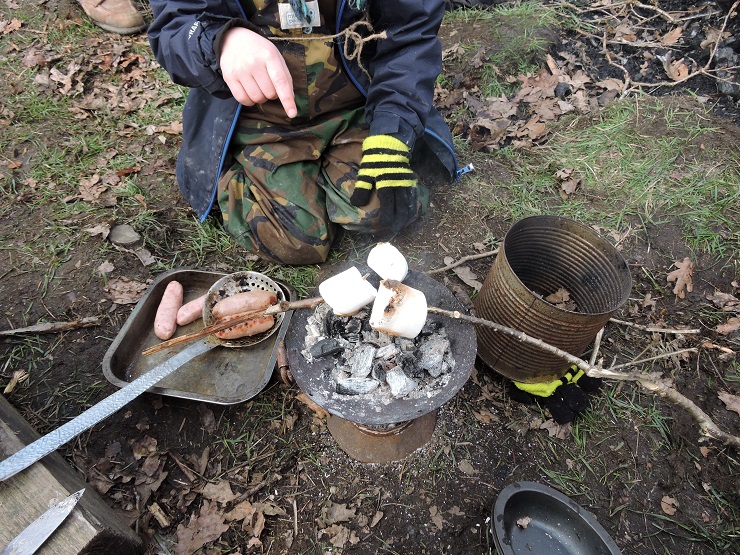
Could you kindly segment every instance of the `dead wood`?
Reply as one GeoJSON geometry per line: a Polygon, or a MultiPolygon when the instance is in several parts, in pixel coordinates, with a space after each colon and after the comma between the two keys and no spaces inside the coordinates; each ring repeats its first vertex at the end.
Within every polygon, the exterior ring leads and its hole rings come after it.
{"type": "MultiPolygon", "coordinates": [[[[562,358],[581,369],[589,376],[624,381],[631,381],[636,382],[645,389],[666,398],[678,406],[686,410],[697,422],[704,437],[715,439],[740,450],[740,437],[729,434],[719,429],[709,416],[692,401],[676,390],[669,381],[655,374],[646,374],[635,372],[618,372],[611,369],[604,369],[589,363],[560,349],[517,330],[483,319],[466,315],[456,311],[450,311],[429,306],[428,312],[470,322],[477,325],[481,325],[511,336],[525,343],[533,345],[562,358]]],[[[664,358],[678,353],[668,353],[651,359],[664,358]]],[[[686,349],[679,352],[696,352],[698,349],[686,349]]],[[[636,361],[625,365],[634,365],[641,362],[636,361]]]]}

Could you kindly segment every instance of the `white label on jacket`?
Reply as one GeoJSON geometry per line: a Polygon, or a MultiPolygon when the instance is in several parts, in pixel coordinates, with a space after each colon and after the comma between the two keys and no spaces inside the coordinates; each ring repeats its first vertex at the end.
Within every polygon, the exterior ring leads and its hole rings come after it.
{"type": "MultiPolygon", "coordinates": [[[[290,29],[299,29],[307,26],[306,22],[297,16],[289,3],[280,2],[278,6],[281,25],[281,29],[285,30],[290,29]]],[[[321,25],[318,0],[307,1],[306,4],[311,21],[310,26],[317,27],[321,25]]]]}

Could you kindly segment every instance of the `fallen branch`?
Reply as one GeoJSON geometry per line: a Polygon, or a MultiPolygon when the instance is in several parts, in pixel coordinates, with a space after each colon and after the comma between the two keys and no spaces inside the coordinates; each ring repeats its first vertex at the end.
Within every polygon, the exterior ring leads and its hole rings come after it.
{"type": "Polygon", "coordinates": [[[650,327],[613,318],[611,318],[610,322],[621,325],[630,327],[644,331],[671,334],[698,334],[702,331],[699,329],[674,329],[655,327],[650,327]]]}
{"type": "MultiPolygon", "coordinates": [[[[487,327],[494,330],[511,336],[521,341],[538,347],[565,360],[581,369],[589,376],[624,381],[634,381],[647,390],[666,398],[687,411],[698,423],[703,436],[721,441],[740,450],[740,437],[723,432],[711,419],[711,418],[694,403],[671,386],[668,381],[655,374],[646,374],[635,372],[617,372],[611,369],[602,369],[558,348],[517,330],[483,319],[466,315],[456,311],[450,311],[433,307],[428,307],[429,312],[487,327]]],[[[696,352],[698,349],[687,349],[680,352],[696,352]]],[[[656,358],[671,356],[677,353],[669,353],[656,358]]],[[[634,365],[641,362],[635,361],[627,365],[634,365]]]]}
{"type": "Polygon", "coordinates": [[[444,267],[428,271],[426,274],[429,275],[437,274],[456,267],[461,265],[466,262],[483,258],[495,255],[499,252],[498,248],[491,251],[483,253],[472,255],[468,255],[463,257],[457,261],[448,265],[444,267]]]}
{"type": "Polygon", "coordinates": [[[42,323],[27,327],[8,330],[0,331],[0,336],[6,336],[26,334],[55,333],[63,332],[81,328],[96,326],[100,324],[100,317],[88,317],[73,321],[65,322],[52,322],[42,323]]]}

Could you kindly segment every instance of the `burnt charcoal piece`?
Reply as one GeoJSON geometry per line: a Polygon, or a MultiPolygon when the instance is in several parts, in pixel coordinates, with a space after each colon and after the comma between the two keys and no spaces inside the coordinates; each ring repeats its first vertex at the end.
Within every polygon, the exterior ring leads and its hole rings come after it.
{"type": "Polygon", "coordinates": [[[344,325],[344,333],[346,334],[357,335],[361,332],[362,328],[362,322],[356,318],[352,318],[344,325]]]}
{"type": "Polygon", "coordinates": [[[385,361],[381,360],[380,361],[376,361],[373,365],[371,373],[372,377],[380,382],[386,382],[386,372],[387,370],[385,361]]]}
{"type": "Polygon", "coordinates": [[[352,358],[351,369],[351,373],[353,377],[364,378],[368,376],[371,372],[376,351],[375,347],[369,345],[365,345],[357,350],[352,358]]]}
{"type": "Polygon", "coordinates": [[[431,376],[436,378],[444,372],[444,354],[448,351],[450,346],[449,341],[445,338],[433,337],[422,344],[419,350],[421,355],[421,365],[431,376]]]}
{"type": "Polygon", "coordinates": [[[318,359],[337,354],[343,351],[343,347],[336,339],[328,338],[319,341],[308,350],[313,358],[318,359]]]}
{"type": "Polygon", "coordinates": [[[386,372],[386,382],[390,389],[392,395],[397,398],[405,396],[411,393],[417,388],[418,384],[416,381],[408,377],[400,367],[396,367],[386,372]]]}
{"type": "Polygon", "coordinates": [[[419,336],[424,337],[431,335],[438,331],[442,327],[442,323],[431,321],[427,321],[424,325],[422,329],[419,334],[419,336]]]}
{"type": "Polygon", "coordinates": [[[336,391],[341,394],[348,395],[360,395],[369,393],[377,388],[380,384],[376,379],[351,377],[337,380],[337,386],[336,391]]]}
{"type": "Polygon", "coordinates": [[[420,366],[417,357],[412,353],[407,353],[403,352],[396,355],[396,362],[403,370],[407,375],[417,379],[421,378],[423,375],[423,370],[420,366]]]}

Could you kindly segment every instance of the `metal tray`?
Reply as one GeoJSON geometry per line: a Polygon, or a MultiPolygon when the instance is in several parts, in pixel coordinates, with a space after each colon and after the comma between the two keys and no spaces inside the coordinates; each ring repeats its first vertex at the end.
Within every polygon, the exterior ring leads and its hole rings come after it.
{"type": "MultiPolygon", "coordinates": [[[[291,319],[292,311],[288,311],[285,316],[278,332],[267,339],[250,347],[236,348],[216,347],[189,361],[148,391],[152,393],[225,405],[243,402],[257,395],[267,384],[275,367],[277,347],[283,339],[291,319]]],[[[163,273],[157,277],[137,304],[104,356],[103,363],[103,373],[110,383],[121,388],[188,347],[189,342],[146,356],[141,355],[142,351],[161,342],[153,333],[153,321],[162,295],[169,282],[175,280],[182,284],[184,291],[184,303],[206,293],[212,284],[227,274],[191,268],[180,268],[163,273]]],[[[204,325],[200,319],[192,323],[178,328],[175,337],[201,329],[204,325]]],[[[295,291],[287,285],[275,280],[284,291],[286,300],[294,300],[295,291]]]]}

